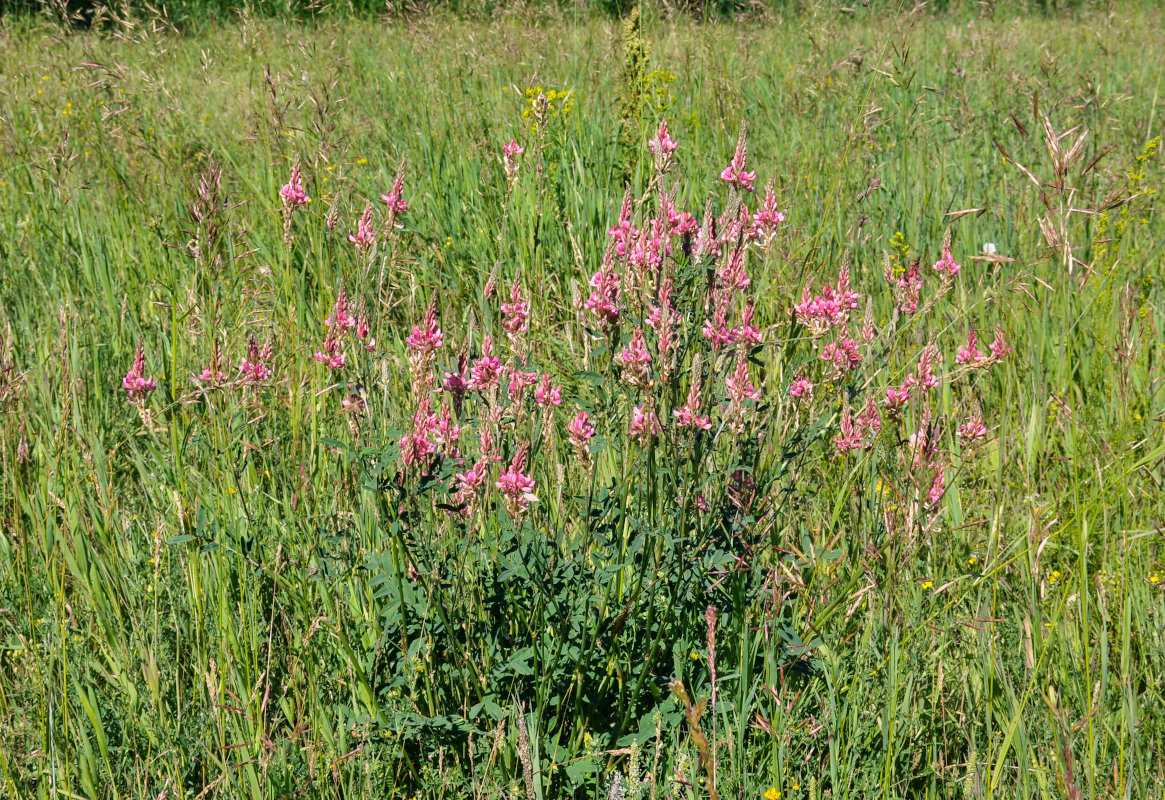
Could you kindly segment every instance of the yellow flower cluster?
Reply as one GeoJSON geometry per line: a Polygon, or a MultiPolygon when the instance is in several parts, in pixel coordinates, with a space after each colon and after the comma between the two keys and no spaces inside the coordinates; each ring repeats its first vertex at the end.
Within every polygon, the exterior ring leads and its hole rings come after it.
{"type": "Polygon", "coordinates": [[[547,111],[548,118],[568,115],[572,111],[578,95],[572,89],[545,89],[541,86],[535,86],[525,89],[524,94],[525,106],[522,111],[523,118],[530,119],[534,116],[539,96],[543,94],[548,102],[547,111]]]}

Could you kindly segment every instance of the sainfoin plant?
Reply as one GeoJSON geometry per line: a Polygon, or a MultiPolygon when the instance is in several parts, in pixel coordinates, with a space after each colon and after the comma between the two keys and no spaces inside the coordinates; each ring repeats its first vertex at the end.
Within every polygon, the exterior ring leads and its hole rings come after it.
{"type": "MultiPolygon", "coordinates": [[[[468,748],[470,732],[527,705],[544,708],[537,735],[566,768],[564,792],[612,780],[600,760],[584,756],[596,734],[653,733],[640,743],[669,761],[677,787],[747,785],[745,775],[717,774],[723,741],[703,737],[690,690],[708,684],[716,714],[715,658],[761,673],[813,670],[811,634],[781,610],[782,586],[812,585],[821,562],[789,557],[787,538],[813,522],[781,498],[818,461],[846,478],[832,493],[852,513],[852,524],[895,559],[923,559],[946,512],[949,477],[990,444],[992,410],[974,390],[1010,352],[1002,329],[983,354],[972,321],[952,328],[929,319],[937,298],[956,290],[961,273],[950,236],[930,273],[911,267],[858,284],[847,261],[834,275],[803,269],[799,288],[778,301],[757,296],[757,284],[791,268],[781,259],[782,231],[798,210],[781,207],[772,181],[754,209],[745,130],[703,210],[683,211],[681,199],[701,193],[701,180],[683,175],[683,146],[662,121],[648,148],[656,155],[645,191],[612,198],[606,244],[576,280],[588,286],[566,310],[540,305],[521,271],[495,270],[480,290],[483,321],[444,318],[435,289],[405,332],[392,333],[365,302],[357,309],[341,284],[319,324],[323,340],[301,368],[316,376],[320,411],[336,420],[331,438],[372,513],[368,522],[391,532],[391,547],[367,554],[369,632],[346,652],[358,681],[356,714],[375,743],[379,730],[407,732],[392,747],[421,748],[431,720],[444,719],[452,748],[468,748]],[[532,331],[560,327],[588,354],[581,362],[558,359],[532,331]],[[408,402],[377,400],[387,356],[404,372],[408,402]],[[699,638],[691,619],[707,619],[708,672],[686,656],[699,638]],[[688,740],[704,750],[698,762],[682,758],[688,740]],[[664,727],[679,737],[678,750],[665,754],[664,727]],[[717,623],[743,626],[714,636],[717,623]]],[[[350,242],[362,275],[390,256],[377,238],[401,236],[398,219],[408,207],[402,168],[381,206],[363,202],[350,242]]],[[[328,213],[308,205],[298,166],[280,194],[292,248],[290,214],[328,213]]],[[[271,354],[251,340],[235,385],[272,379],[271,354]]],[[[507,196],[540,175],[516,166],[525,149],[512,140],[501,148],[507,196]]],[[[776,716],[776,696],[750,699],[758,721],[776,716]]],[[[130,400],[146,402],[136,377],[130,400]]],[[[208,366],[198,379],[217,381],[208,366]]]]}

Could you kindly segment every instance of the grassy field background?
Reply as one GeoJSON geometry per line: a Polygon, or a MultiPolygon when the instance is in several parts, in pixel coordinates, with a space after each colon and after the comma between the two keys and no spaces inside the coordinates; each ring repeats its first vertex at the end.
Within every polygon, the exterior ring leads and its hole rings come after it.
{"type": "Polygon", "coordinates": [[[872,12],[858,5],[712,26],[646,13],[640,52],[618,23],[523,9],[472,22],[435,15],[405,23],[326,19],[301,27],[249,18],[184,36],[148,17],[95,34],[19,17],[0,24],[0,796],[25,798],[766,797],[1152,798],[1165,793],[1165,591],[1162,282],[1165,229],[1158,212],[1162,12],[1119,4],[1063,16],[1021,16],[988,6],[942,14],[872,12]],[[583,307],[629,183],[638,228],[658,207],[661,183],[698,221],[740,201],[719,179],[745,121],[758,205],[769,180],[786,219],[767,248],[746,248],[759,345],[715,350],[701,334],[713,272],[676,237],[670,256],[682,344],[669,367],[648,327],[652,385],[633,385],[619,356],[650,307],[628,288],[620,326],[605,331],[583,307]],[[790,315],[804,288],[832,285],[845,263],[860,301],[845,325],[865,351],[860,367],[835,373],[819,357],[826,342],[790,315]],[[453,403],[434,383],[480,355],[489,334],[503,362],[547,373],[562,391],[561,407],[496,390],[453,403]],[[840,424],[915,372],[925,352],[937,378],[898,418],[886,413],[872,448],[838,453],[840,424]],[[423,402],[437,415],[446,401],[466,454],[404,464],[400,446],[423,402]],[[341,290],[367,315],[374,353],[349,340],[343,370],[316,361],[341,290]],[[501,459],[470,508],[451,494],[486,432],[501,459]],[[493,485],[525,443],[537,501],[518,514],[493,485]],[[985,349],[999,328],[1014,351],[982,370],[955,363],[971,327],[985,349]],[[273,371],[261,380],[194,381],[217,353],[232,365],[258,358],[273,371]],[[404,341],[431,304],[445,339],[430,363],[404,341]],[[140,341],[156,390],[135,405],[121,385],[140,341]],[[679,165],[657,181],[648,144],[666,117],[679,165]],[[918,309],[902,312],[894,288],[917,257],[925,280],[918,309]],[[678,429],[676,416],[694,379],[712,430],[678,429]],[[287,217],[278,193],[298,161],[310,201],[287,217]],[[382,235],[366,254],[347,241],[367,201],[382,235]],[[405,214],[385,233],[383,202],[403,159],[405,214]],[[507,336],[505,304],[515,283],[530,306],[529,329],[507,336]],[[948,227],[962,272],[947,284],[933,271],[948,227]],[[627,430],[642,408],[656,408],[663,431],[635,440],[627,430]],[[582,454],[565,429],[581,408],[597,431],[582,454]],[[731,379],[743,368],[760,396],[733,406],[731,379]],[[501,147],[513,138],[524,147],[511,185],[501,147]],[[957,431],[979,412],[987,435],[964,442],[957,431]],[[798,374],[816,383],[812,401],[787,395],[798,374]],[[937,464],[942,499],[925,501],[937,464]]]}

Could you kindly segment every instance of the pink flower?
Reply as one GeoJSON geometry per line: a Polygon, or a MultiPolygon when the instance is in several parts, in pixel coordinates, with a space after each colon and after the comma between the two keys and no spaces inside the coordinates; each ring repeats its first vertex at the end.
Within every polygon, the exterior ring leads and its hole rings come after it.
{"type": "Polygon", "coordinates": [[[900,278],[895,279],[887,266],[884,276],[886,281],[896,286],[899,310],[903,313],[913,313],[917,310],[920,300],[923,282],[918,262],[914,261],[900,278]]]}
{"type": "Polygon", "coordinates": [[[501,311],[503,319],[502,326],[512,335],[528,330],[529,303],[522,299],[520,285],[517,279],[514,279],[510,294],[510,302],[502,304],[501,311]]]}
{"type": "Polygon", "coordinates": [[[722,172],[720,176],[721,180],[747,191],[754,191],[754,183],[756,179],[756,173],[745,170],[747,152],[746,129],[742,126],[734,154],[730,163],[722,172]]]}
{"type": "Polygon", "coordinates": [[[856,309],[861,295],[851,290],[849,269],[844,265],[840,270],[836,287],[828,286],[823,287],[819,295],[813,296],[808,285],[803,288],[800,303],[794,304],[793,314],[797,321],[809,328],[812,333],[821,334],[831,326],[838,326],[847,321],[851,310],[856,309]]]}
{"type": "Polygon", "coordinates": [[[987,356],[977,348],[977,333],[972,327],[968,332],[968,336],[966,344],[958,349],[956,357],[956,364],[976,366],[987,360],[987,356]]]}
{"type": "Polygon", "coordinates": [[[403,198],[403,188],[405,165],[403,160],[400,165],[391,190],[387,193],[381,195],[381,199],[386,205],[389,211],[390,217],[394,218],[407,212],[408,207],[407,203],[403,198]]]}
{"type": "Polygon", "coordinates": [[[923,350],[920,356],[917,371],[917,376],[907,379],[914,385],[918,385],[924,388],[936,388],[939,384],[938,378],[932,372],[932,362],[940,358],[940,352],[932,345],[928,345],[923,350]]]}
{"type": "Polygon", "coordinates": [[[952,256],[949,231],[944,242],[942,256],[933,266],[934,270],[943,274],[952,280],[962,268],[952,256]]]}
{"type": "Polygon", "coordinates": [[[463,353],[458,355],[458,364],[456,372],[446,372],[442,384],[442,388],[453,396],[455,401],[459,401],[469,389],[469,387],[464,377],[468,368],[468,359],[466,354],[463,353]]]}
{"type": "Polygon", "coordinates": [[[630,436],[643,444],[649,442],[653,436],[660,432],[660,426],[654,410],[650,407],[644,408],[637,406],[633,408],[630,430],[630,436]]]}
{"type": "Polygon", "coordinates": [[[580,410],[567,426],[568,437],[571,444],[585,463],[589,461],[589,441],[595,434],[595,429],[590,423],[588,413],[580,410]]]}
{"type": "Polygon", "coordinates": [[[751,281],[747,273],[744,261],[744,251],[741,247],[732,252],[723,269],[718,272],[716,277],[718,286],[729,292],[738,292],[750,287],[751,281]]]}
{"type": "Polygon", "coordinates": [[[745,307],[742,316],[742,324],[731,330],[729,335],[736,344],[749,346],[760,344],[762,339],[759,327],[752,325],[755,309],[753,304],[749,303],[745,307]]]}
{"type": "Polygon", "coordinates": [[[356,325],[356,319],[348,312],[348,300],[345,293],[342,289],[338,294],[332,314],[325,319],[325,326],[329,328],[335,327],[338,328],[340,333],[352,328],[356,325]]]}
{"type": "Polygon", "coordinates": [[[355,331],[357,336],[363,343],[363,345],[368,352],[375,352],[376,344],[376,340],[370,336],[371,331],[367,314],[361,313],[357,319],[355,331]]]}
{"type": "Polygon", "coordinates": [[[593,290],[583,305],[597,320],[601,329],[608,330],[618,321],[620,313],[619,302],[620,297],[619,274],[614,271],[614,265],[611,250],[604,257],[601,269],[592,276],[590,284],[593,290]]]}
{"type": "Polygon", "coordinates": [[[630,341],[617,357],[623,368],[623,377],[628,383],[646,389],[651,383],[651,373],[649,365],[652,360],[651,354],[647,351],[642,328],[637,326],[630,341]]]}
{"type": "Polygon", "coordinates": [[[525,389],[537,382],[539,374],[535,371],[523,371],[512,368],[505,367],[502,371],[509,375],[508,391],[511,398],[520,403],[520,401],[525,389]]]}
{"type": "Polygon", "coordinates": [[[881,430],[882,422],[873,396],[867,398],[866,406],[858,416],[856,420],[857,429],[864,434],[869,433],[875,436],[881,430]]]}
{"type": "Polygon", "coordinates": [[[842,454],[855,449],[859,449],[863,447],[862,437],[854,428],[849,407],[846,405],[843,409],[840,425],[839,435],[832,440],[842,454]]]}
{"type": "Polygon", "coordinates": [[[728,293],[721,290],[715,290],[713,297],[713,316],[711,320],[705,319],[701,331],[703,337],[709,341],[713,350],[719,350],[723,345],[732,341],[733,337],[727,326],[728,302],[728,293]]]}
{"type": "Polygon", "coordinates": [[[292,166],[289,181],[278,191],[285,209],[290,212],[303,205],[309,203],[311,199],[307,194],[302,183],[299,163],[297,162],[292,166]]]}
{"type": "Polygon", "coordinates": [[[407,466],[424,463],[432,455],[437,452],[436,444],[429,438],[437,424],[437,416],[430,413],[430,400],[426,395],[421,400],[412,418],[413,422],[413,430],[405,435],[399,442],[402,462],[407,466]]]}
{"type": "Polygon", "coordinates": [[[980,415],[981,414],[975,413],[964,422],[958,430],[958,435],[961,440],[967,443],[985,438],[988,431],[980,415]]]}
{"type": "Polygon", "coordinates": [[[793,398],[806,401],[811,400],[813,396],[814,384],[804,377],[799,375],[793,379],[788,390],[788,395],[793,398]]]}
{"type": "Polygon", "coordinates": [[[340,339],[333,333],[329,333],[328,337],[324,341],[322,350],[314,352],[314,358],[319,362],[324,364],[333,370],[341,369],[345,366],[346,358],[344,354],[341,350],[340,339]]]}
{"type": "Polygon", "coordinates": [[[845,337],[826,346],[820,356],[821,360],[832,363],[838,371],[843,371],[856,369],[862,361],[862,357],[856,341],[849,337],[845,337]]]}
{"type": "Polygon", "coordinates": [[[528,444],[522,446],[515,455],[508,469],[501,474],[495,485],[503,495],[506,506],[511,515],[516,517],[525,512],[531,502],[537,502],[537,497],[532,493],[537,483],[528,475],[524,474],[529,448],[528,444]]]}
{"type": "Polygon", "coordinates": [[[438,444],[446,447],[459,440],[461,432],[461,428],[455,424],[450,407],[447,402],[443,402],[440,416],[435,424],[431,429],[434,441],[438,444]]]}
{"type": "Polygon", "coordinates": [[[213,348],[211,361],[210,365],[204,368],[200,373],[191,377],[195,380],[207,383],[219,384],[225,382],[228,377],[226,373],[223,369],[220,352],[217,345],[213,348]]]}
{"type": "Polygon", "coordinates": [[[358,253],[363,254],[370,248],[376,239],[377,235],[372,226],[372,205],[367,205],[357,221],[357,229],[355,233],[349,235],[348,240],[355,245],[358,253]]]}
{"type": "Polygon", "coordinates": [[[628,188],[624,196],[620,211],[620,215],[617,223],[607,231],[607,236],[614,240],[614,255],[621,258],[626,255],[630,246],[638,237],[640,232],[634,227],[631,217],[633,209],[630,188],[628,188]]]}
{"type": "Polygon", "coordinates": [[[658,305],[652,305],[645,321],[652,328],[656,335],[658,352],[664,364],[665,382],[668,363],[667,354],[678,345],[676,338],[676,324],[680,318],[671,301],[671,294],[674,288],[674,280],[670,277],[666,277],[661,283],[658,295],[658,305]]]}
{"type": "Polygon", "coordinates": [[[778,226],[786,220],[785,214],[778,209],[774,184],[770,182],[766,187],[764,202],[760,209],[753,216],[750,237],[766,243],[776,234],[778,226]]]}
{"type": "Polygon", "coordinates": [[[503,164],[508,184],[512,187],[516,180],[518,175],[519,168],[517,156],[525,152],[524,148],[520,147],[516,141],[512,139],[510,142],[503,146],[503,164]]]}
{"type": "Polygon", "coordinates": [[[678,143],[670,137],[666,119],[661,119],[655,138],[649,141],[648,145],[649,149],[653,154],[660,155],[669,155],[675,151],[678,147],[678,143]]]}
{"type": "Polygon", "coordinates": [[[341,402],[342,411],[348,413],[358,413],[364,411],[366,407],[366,402],[360,394],[353,392],[347,395],[341,402]]]}
{"type": "Polygon", "coordinates": [[[562,400],[561,387],[553,386],[549,375],[543,375],[541,381],[535,391],[535,400],[538,406],[542,407],[555,406],[561,405],[562,400]]]}
{"type": "Polygon", "coordinates": [[[245,380],[256,382],[268,379],[272,374],[272,370],[264,362],[269,360],[272,354],[270,344],[266,345],[261,352],[255,339],[252,337],[249,342],[247,358],[243,359],[238,369],[241,377],[245,380]]]}
{"type": "Polygon", "coordinates": [[[759,401],[760,393],[749,380],[748,362],[744,351],[740,351],[736,361],[736,365],[733,375],[726,378],[725,383],[729,393],[730,400],[734,407],[739,407],[746,400],[759,401]]]}
{"type": "Polygon", "coordinates": [[[700,403],[700,382],[693,377],[685,404],[672,412],[677,428],[684,428],[691,427],[706,430],[711,430],[710,417],[699,415],[700,403]]]}
{"type": "Polygon", "coordinates": [[[443,345],[443,339],[444,335],[439,326],[436,319],[436,308],[435,303],[430,303],[421,324],[412,327],[410,335],[405,338],[406,345],[416,355],[429,355],[433,353],[443,345]]]}
{"type": "Polygon", "coordinates": [[[945,470],[943,466],[939,465],[933,481],[926,498],[927,504],[932,508],[937,507],[945,493],[945,470]]]}
{"type": "Polygon", "coordinates": [[[1005,340],[1003,331],[1001,327],[997,327],[994,339],[989,345],[989,349],[994,359],[1000,361],[1014,350],[1005,340]]]}
{"type": "Polygon", "coordinates": [[[492,355],[493,343],[491,338],[487,336],[483,339],[482,350],[482,356],[475,361],[470,371],[470,379],[467,385],[471,391],[484,391],[497,385],[501,372],[501,363],[499,359],[492,355]]]}
{"type": "Polygon", "coordinates": [[[905,383],[900,387],[889,387],[886,391],[886,396],[885,407],[891,415],[899,415],[909,402],[910,396],[910,383],[905,383]]]}
{"type": "Polygon", "coordinates": [[[156,383],[152,376],[145,376],[145,366],[144,347],[140,339],[135,352],[133,364],[123,379],[122,385],[127,394],[128,400],[132,403],[141,403],[148,394],[156,390],[156,383]]]}

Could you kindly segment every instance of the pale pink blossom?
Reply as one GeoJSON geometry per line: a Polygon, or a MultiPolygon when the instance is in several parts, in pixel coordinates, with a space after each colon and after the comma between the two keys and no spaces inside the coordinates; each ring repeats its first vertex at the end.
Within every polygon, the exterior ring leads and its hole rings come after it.
{"type": "Polygon", "coordinates": [[[649,442],[654,436],[660,432],[660,426],[654,410],[650,407],[643,407],[637,406],[633,408],[630,430],[630,436],[642,444],[649,442]]]}
{"type": "Polygon", "coordinates": [[[279,191],[285,210],[290,212],[303,205],[309,203],[311,199],[307,194],[302,182],[300,166],[297,161],[292,167],[289,180],[279,191]]]}
{"type": "Polygon", "coordinates": [[[862,362],[862,356],[856,341],[849,337],[845,337],[829,344],[824,348],[820,356],[821,360],[829,362],[839,371],[855,370],[862,362]]]}
{"type": "Polygon", "coordinates": [[[145,365],[144,346],[139,339],[133,363],[123,379],[122,386],[126,392],[128,400],[132,403],[141,403],[148,394],[156,390],[156,383],[152,376],[145,376],[145,365]]]}
{"type": "Polygon", "coordinates": [[[1002,360],[1014,350],[1007,342],[1001,327],[997,327],[994,339],[989,345],[989,349],[994,359],[998,361],[1002,360]]]}
{"type": "Polygon", "coordinates": [[[253,382],[263,381],[271,377],[273,371],[265,362],[269,361],[272,353],[270,344],[264,346],[261,351],[255,339],[251,337],[248,347],[248,357],[244,358],[238,368],[241,377],[245,380],[253,382]]]}
{"type": "Polygon", "coordinates": [[[699,414],[700,408],[700,381],[693,377],[687,396],[685,404],[672,412],[677,428],[685,428],[689,427],[706,430],[711,430],[710,418],[699,414]]]}
{"type": "Polygon", "coordinates": [[[537,498],[533,493],[536,483],[530,475],[524,474],[529,451],[529,445],[523,445],[515,455],[508,469],[501,474],[495,485],[502,493],[507,509],[514,518],[525,512],[531,502],[536,502],[537,498]]]}
{"type": "Polygon", "coordinates": [[[974,328],[968,330],[968,336],[966,344],[958,349],[956,356],[956,363],[962,365],[978,366],[989,358],[981,351],[977,348],[977,334],[974,328]]]}
{"type": "Polygon", "coordinates": [[[840,424],[839,435],[832,440],[842,454],[852,450],[863,448],[862,436],[855,430],[849,408],[847,404],[843,409],[840,424]]]}
{"type": "Polygon", "coordinates": [[[961,440],[968,443],[985,438],[988,431],[979,413],[975,413],[966,420],[958,429],[958,435],[961,440]]]}
{"type": "Polygon", "coordinates": [[[407,212],[408,207],[407,203],[403,198],[403,187],[405,172],[405,163],[402,161],[399,167],[391,190],[387,193],[381,195],[381,200],[386,204],[391,218],[395,218],[407,212]]]}
{"type": "Polygon", "coordinates": [[[590,281],[592,292],[583,305],[597,320],[601,329],[608,330],[618,321],[620,314],[619,302],[620,296],[619,274],[614,270],[614,261],[610,250],[605,255],[600,270],[593,275],[590,281]]]}
{"type": "Polygon", "coordinates": [[[651,375],[650,364],[652,358],[646,347],[643,331],[641,327],[637,327],[626,347],[618,354],[618,359],[623,367],[623,377],[628,383],[646,389],[651,383],[651,375]]]}
{"type": "Polygon", "coordinates": [[[754,191],[754,183],[756,179],[756,173],[745,169],[747,153],[746,134],[746,129],[742,126],[734,154],[730,163],[722,172],[720,176],[721,180],[747,191],[754,191]]]}
{"type": "Polygon", "coordinates": [[[954,258],[951,251],[951,244],[949,232],[944,243],[941,258],[933,265],[933,269],[951,279],[955,277],[961,269],[961,267],[954,258]]]}
{"type": "Polygon", "coordinates": [[[803,376],[798,375],[794,378],[789,387],[788,391],[788,395],[794,399],[807,401],[812,400],[814,387],[813,383],[803,376]]]}
{"type": "Polygon", "coordinates": [[[552,385],[551,379],[549,375],[543,375],[539,384],[535,391],[535,401],[537,405],[544,408],[551,405],[556,406],[560,406],[562,402],[562,398],[561,387],[552,385]]]}
{"type": "Polygon", "coordinates": [[[511,286],[510,301],[501,305],[502,327],[511,335],[515,335],[528,329],[528,320],[530,312],[530,304],[522,298],[520,284],[516,278],[511,286]]]}
{"type": "Polygon", "coordinates": [[[367,205],[357,221],[357,231],[349,235],[348,240],[355,245],[358,253],[363,254],[370,249],[377,236],[372,224],[372,205],[367,205]]]}

